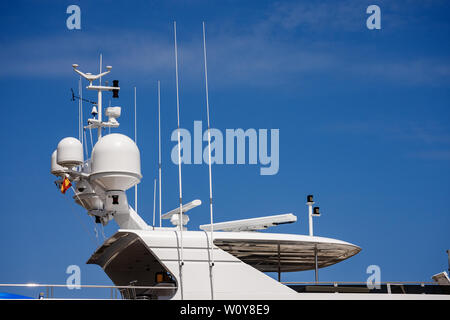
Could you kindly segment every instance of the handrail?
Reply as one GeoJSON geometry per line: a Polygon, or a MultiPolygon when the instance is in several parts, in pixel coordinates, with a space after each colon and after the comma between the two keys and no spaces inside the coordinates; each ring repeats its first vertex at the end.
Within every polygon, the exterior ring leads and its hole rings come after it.
{"type": "Polygon", "coordinates": [[[72,289],[91,288],[97,288],[110,289],[111,293],[111,299],[117,299],[117,290],[122,294],[122,299],[136,299],[136,290],[176,290],[178,286],[163,286],[165,285],[157,286],[138,286],[128,285],[124,286],[108,285],[88,285],[56,284],[49,284],[27,283],[23,284],[9,283],[0,283],[0,288],[4,287],[27,288],[46,288],[46,296],[43,292],[39,294],[39,299],[44,299],[45,296],[47,300],[48,298],[53,299],[54,295],[54,288],[67,288],[68,290],[72,289]]]}
{"type": "MultiPolygon", "coordinates": [[[[342,281],[324,281],[320,282],[280,282],[283,284],[292,284],[309,285],[338,284],[342,284],[363,285],[367,285],[367,282],[362,282],[342,281]]],[[[431,284],[438,285],[438,283],[437,282],[417,281],[386,281],[382,282],[370,282],[371,285],[388,285],[386,284],[394,285],[398,285],[411,284],[422,285],[426,284],[431,285],[431,284]]]]}
{"type": "Polygon", "coordinates": [[[123,286],[101,285],[70,285],[64,284],[66,285],[58,284],[43,284],[31,283],[28,283],[24,284],[0,284],[0,287],[31,287],[29,288],[36,287],[65,287],[70,288],[68,287],[79,288],[102,288],[125,289],[175,289],[178,287],[174,286],[165,286],[167,287],[161,286],[123,286]]]}

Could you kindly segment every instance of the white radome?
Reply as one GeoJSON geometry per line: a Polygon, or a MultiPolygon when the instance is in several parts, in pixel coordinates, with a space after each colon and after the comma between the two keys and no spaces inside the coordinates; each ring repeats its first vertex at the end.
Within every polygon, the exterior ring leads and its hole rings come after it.
{"type": "Polygon", "coordinates": [[[65,170],[63,166],[58,165],[57,160],[57,150],[54,150],[51,157],[51,174],[56,175],[62,174],[61,173],[65,170]]]}
{"type": "Polygon", "coordinates": [[[72,137],[68,137],[63,139],[58,143],[56,156],[56,160],[57,164],[63,167],[70,168],[77,166],[83,163],[83,147],[81,143],[78,139],[72,137]]]}
{"type": "Polygon", "coordinates": [[[99,184],[106,190],[126,190],[139,183],[142,178],[140,164],[140,152],[134,141],[125,135],[113,133],[102,137],[95,145],[92,152],[92,171],[91,180],[99,184]]]}

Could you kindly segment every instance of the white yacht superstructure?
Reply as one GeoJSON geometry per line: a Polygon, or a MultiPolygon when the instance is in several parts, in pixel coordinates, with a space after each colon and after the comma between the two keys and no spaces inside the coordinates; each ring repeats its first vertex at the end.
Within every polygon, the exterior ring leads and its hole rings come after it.
{"type": "MultiPolygon", "coordinates": [[[[176,208],[162,215],[161,210],[161,147],[159,151],[158,171],[160,228],[148,225],[128,202],[126,191],[140,183],[142,176],[141,171],[140,150],[133,139],[119,133],[103,134],[103,128],[118,128],[122,107],[110,106],[104,110],[108,121],[103,120],[102,93],[112,92],[112,97],[117,99],[120,89],[118,80],[113,80],[110,87],[106,81],[102,86],[102,79],[112,71],[111,65],[106,67],[107,71],[94,74],[81,72],[77,64],[72,65],[75,72],[90,83],[86,89],[97,91],[97,101],[93,103],[92,116],[84,127],[80,120],[80,140],[73,137],[61,139],[51,158],[51,173],[60,178],[55,182],[63,193],[72,189],[74,201],[95,218],[96,223],[105,225],[114,219],[120,229],[97,249],[87,263],[99,265],[117,287],[121,287],[122,298],[133,299],[272,299],[418,299],[450,299],[449,290],[437,290],[437,294],[417,294],[426,292],[415,291],[411,294],[402,289],[404,294],[392,295],[389,284],[386,293],[365,287],[331,287],[286,285],[280,282],[280,273],[307,270],[315,270],[317,284],[318,269],[333,265],[357,254],[361,249],[356,245],[339,240],[313,236],[313,217],[320,215],[319,208],[314,206],[313,195],[308,195],[306,201],[309,211],[309,235],[271,233],[259,231],[282,224],[297,222],[297,217],[292,213],[256,218],[214,223],[213,213],[210,124],[206,56],[205,26],[203,23],[203,40],[208,128],[209,176],[210,189],[209,200],[211,223],[194,230],[186,229],[189,219],[188,212],[201,205],[200,199],[185,203],[182,197],[180,146],[178,146],[179,202],[176,208]],[[97,130],[97,140],[89,154],[81,132],[97,130]],[[169,219],[174,227],[161,227],[161,219],[169,219]],[[278,272],[278,281],[266,274],[266,272],[278,272]]],[[[178,89],[178,72],[176,26],[174,22],[176,71],[178,140],[180,144],[180,119],[178,89]]],[[[158,122],[160,127],[160,85],[158,81],[158,122]]],[[[446,285],[446,275],[438,277],[446,285]]],[[[161,145],[161,135],[159,127],[158,140],[161,145]]]]}
{"type": "Polygon", "coordinates": [[[93,147],[90,159],[84,159],[85,154],[83,145],[78,139],[71,137],[62,140],[52,155],[51,173],[61,178],[56,182],[63,193],[72,188],[74,194],[73,199],[101,224],[105,225],[114,218],[120,229],[97,249],[87,263],[99,265],[116,286],[135,286],[136,290],[121,289],[122,298],[137,299],[271,299],[402,299],[449,299],[449,295],[400,294],[394,295],[359,290],[352,293],[314,292],[301,292],[270,277],[264,272],[287,272],[307,270],[318,270],[349,258],[361,251],[357,245],[334,239],[312,236],[312,217],[319,214],[318,209],[312,208],[314,202],[311,194],[307,198],[310,222],[310,235],[282,234],[257,231],[285,223],[293,223],[298,219],[291,213],[273,216],[217,223],[200,226],[200,230],[194,231],[186,229],[189,219],[187,212],[201,205],[200,199],[185,203],[161,216],[173,223],[173,228],[149,226],[128,203],[126,191],[139,183],[142,178],[139,149],[133,140],[123,134],[113,133],[102,136],[102,128],[119,126],[117,119],[121,113],[121,107],[106,107],[107,122],[102,120],[102,92],[111,90],[116,98],[120,89],[116,80],[113,86],[94,85],[93,81],[110,72],[112,67],[107,67],[108,71],[97,75],[86,74],[78,70],[78,65],[73,65],[75,71],[90,82],[86,89],[98,91],[98,101],[92,117],[85,129],[98,129],[98,140],[93,147]]]}

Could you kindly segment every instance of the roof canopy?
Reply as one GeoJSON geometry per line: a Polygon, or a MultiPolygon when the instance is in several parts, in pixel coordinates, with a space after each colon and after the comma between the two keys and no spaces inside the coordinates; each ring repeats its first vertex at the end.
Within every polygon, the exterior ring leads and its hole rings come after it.
{"type": "Polygon", "coordinates": [[[325,238],[313,237],[309,240],[291,240],[269,239],[221,239],[218,232],[214,244],[246,263],[263,272],[287,272],[309,270],[315,270],[315,255],[317,251],[318,268],[326,267],[342,261],[358,253],[362,249],[355,245],[337,240],[335,242],[325,238]]]}

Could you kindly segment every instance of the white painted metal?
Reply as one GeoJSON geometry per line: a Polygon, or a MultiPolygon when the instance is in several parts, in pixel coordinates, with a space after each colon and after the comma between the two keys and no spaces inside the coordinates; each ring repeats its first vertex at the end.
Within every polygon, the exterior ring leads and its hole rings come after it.
{"type": "MultiPolygon", "coordinates": [[[[100,90],[98,90],[98,119],[101,125],[102,121],[102,114],[103,110],[102,103],[102,91],[100,90]]],[[[100,75],[99,80],[99,84],[101,87],[102,81],[102,54],[100,54],[99,73],[100,75]]],[[[102,127],[99,127],[98,130],[98,139],[99,141],[102,136],[102,127]]]]}
{"type": "Polygon", "coordinates": [[[120,117],[121,113],[121,107],[116,106],[114,107],[109,106],[105,111],[105,114],[108,118],[108,122],[111,123],[117,123],[117,118],[120,117]]]}
{"type": "MultiPolygon", "coordinates": [[[[136,87],[134,87],[134,131],[135,139],[134,139],[136,146],[137,144],[137,113],[136,94],[136,87]]],[[[135,207],[135,211],[138,212],[138,187],[136,183],[135,188],[135,203],[134,201],[135,207]]]]}
{"type": "Polygon", "coordinates": [[[125,213],[119,213],[114,215],[114,219],[119,226],[121,228],[135,230],[143,230],[151,228],[147,225],[147,224],[136,212],[133,208],[129,206],[129,212],[125,213]]]}
{"type": "MultiPolygon", "coordinates": [[[[269,216],[256,218],[237,220],[225,222],[217,223],[214,224],[213,227],[216,231],[229,231],[233,232],[246,231],[253,231],[266,229],[270,227],[276,226],[280,224],[292,223],[297,221],[297,217],[290,213],[289,214],[285,214],[269,216]]],[[[211,231],[211,225],[209,224],[199,226],[201,230],[207,231],[211,231]]]]}
{"type": "Polygon", "coordinates": [[[142,177],[140,163],[140,152],[133,140],[126,136],[121,134],[114,133],[105,136],[96,143],[93,149],[91,158],[92,162],[92,174],[91,179],[100,185],[106,190],[126,190],[138,183],[142,177]]]}
{"type": "Polygon", "coordinates": [[[154,228],[155,224],[155,217],[156,201],[156,179],[154,179],[154,188],[153,205],[153,221],[152,225],[154,228]]]}
{"type": "Polygon", "coordinates": [[[68,137],[63,139],[58,143],[56,157],[56,161],[59,165],[67,168],[71,168],[75,166],[79,165],[83,163],[83,147],[81,143],[78,139],[72,137],[68,137]]]}
{"type": "Polygon", "coordinates": [[[307,202],[308,207],[309,211],[308,213],[309,225],[309,235],[312,236],[313,236],[313,207],[314,202],[307,202]]]}
{"type": "Polygon", "coordinates": [[[161,184],[162,186],[161,178],[162,180],[162,175],[161,170],[162,172],[161,147],[161,132],[160,111],[160,82],[158,79],[158,173],[159,179],[158,177],[159,189],[159,226],[162,227],[162,189],[161,184]]]}
{"type": "MultiPolygon", "coordinates": [[[[197,199],[183,205],[182,210],[183,215],[186,212],[191,210],[196,207],[201,205],[202,204],[201,200],[197,199]]],[[[170,219],[173,215],[181,213],[179,208],[176,208],[162,215],[162,219],[170,219]]]]}
{"type": "MultiPolygon", "coordinates": [[[[142,177],[140,167],[140,153],[134,140],[120,134],[111,134],[99,139],[93,149],[90,160],[83,164],[83,171],[74,171],[69,168],[83,162],[83,147],[78,139],[72,138],[63,139],[52,156],[51,173],[58,175],[66,175],[76,184],[74,200],[85,208],[103,224],[114,218],[121,230],[107,240],[92,256],[88,262],[100,265],[116,285],[126,288],[135,280],[144,285],[158,298],[183,299],[250,299],[254,300],[279,299],[450,299],[450,295],[309,293],[299,293],[269,276],[263,272],[285,272],[317,269],[329,266],[349,258],[358,253],[361,249],[353,244],[338,240],[313,236],[312,215],[314,201],[309,203],[309,236],[303,235],[253,232],[280,224],[296,222],[297,218],[292,214],[288,214],[218,223],[213,223],[211,166],[210,171],[210,212],[211,224],[200,226],[205,231],[186,231],[183,227],[190,218],[184,213],[201,204],[199,199],[183,205],[182,198],[180,148],[178,148],[179,166],[179,207],[162,215],[161,208],[160,85],[158,81],[158,94],[160,221],[164,218],[171,219],[177,228],[155,228],[156,179],[154,186],[153,228],[149,226],[128,204],[125,190],[140,182],[142,177]],[[155,284],[155,272],[164,271],[170,275],[168,283],[155,284]],[[214,282],[212,276],[214,260],[214,282]]],[[[73,65],[75,71],[91,82],[88,88],[99,92],[99,109],[101,109],[101,92],[113,88],[101,86],[101,76],[109,72],[111,68],[107,67],[108,71],[97,75],[85,74],[77,70],[78,65],[73,65]],[[91,85],[94,79],[100,79],[100,86],[91,85]]],[[[177,94],[178,147],[180,145],[180,127],[176,25],[174,21],[177,94]]],[[[98,119],[88,119],[89,129],[96,128],[101,132],[102,128],[111,124],[102,122],[100,114],[98,119]]],[[[446,272],[433,276],[437,282],[446,284],[450,282],[446,272]]],[[[203,24],[205,68],[205,79],[207,84],[205,25],[203,24]]],[[[207,96],[208,134],[210,129],[209,116],[209,103],[207,96]]],[[[114,120],[118,110],[111,110],[110,114],[114,120]]]]}
{"type": "Polygon", "coordinates": [[[206,37],[205,22],[203,22],[203,39],[204,59],[205,81],[206,100],[207,114],[208,138],[208,156],[209,178],[209,189],[210,211],[210,241],[211,267],[214,266],[214,261],[213,240],[214,228],[213,209],[213,205],[212,182],[212,178],[211,147],[211,135],[210,131],[209,98],[208,82],[207,71],[207,66],[206,43],[206,37]]]}
{"type": "Polygon", "coordinates": [[[84,73],[77,69],[78,67],[78,65],[77,64],[73,64],[74,71],[90,82],[90,86],[92,86],[92,81],[96,80],[109,73],[110,73],[111,69],[111,67],[109,67],[108,71],[100,73],[101,74],[94,75],[86,73],[84,73]]]}
{"type": "Polygon", "coordinates": [[[182,192],[182,187],[181,164],[181,158],[180,135],[180,122],[179,99],[178,76],[178,63],[177,46],[176,27],[176,23],[174,20],[174,44],[175,54],[176,76],[176,90],[177,106],[177,110],[178,146],[178,154],[179,188],[179,208],[180,208],[179,212],[181,223],[179,224],[180,236],[180,244],[181,248],[180,255],[180,261],[179,265],[180,269],[180,281],[181,297],[183,300],[183,287],[184,289],[183,283],[182,268],[184,265],[183,246],[184,248],[183,241],[183,215],[182,192]]]}
{"type": "Polygon", "coordinates": [[[65,171],[64,167],[58,165],[57,160],[57,150],[56,150],[52,153],[51,160],[51,170],[50,172],[54,175],[59,175],[65,171]]]}

